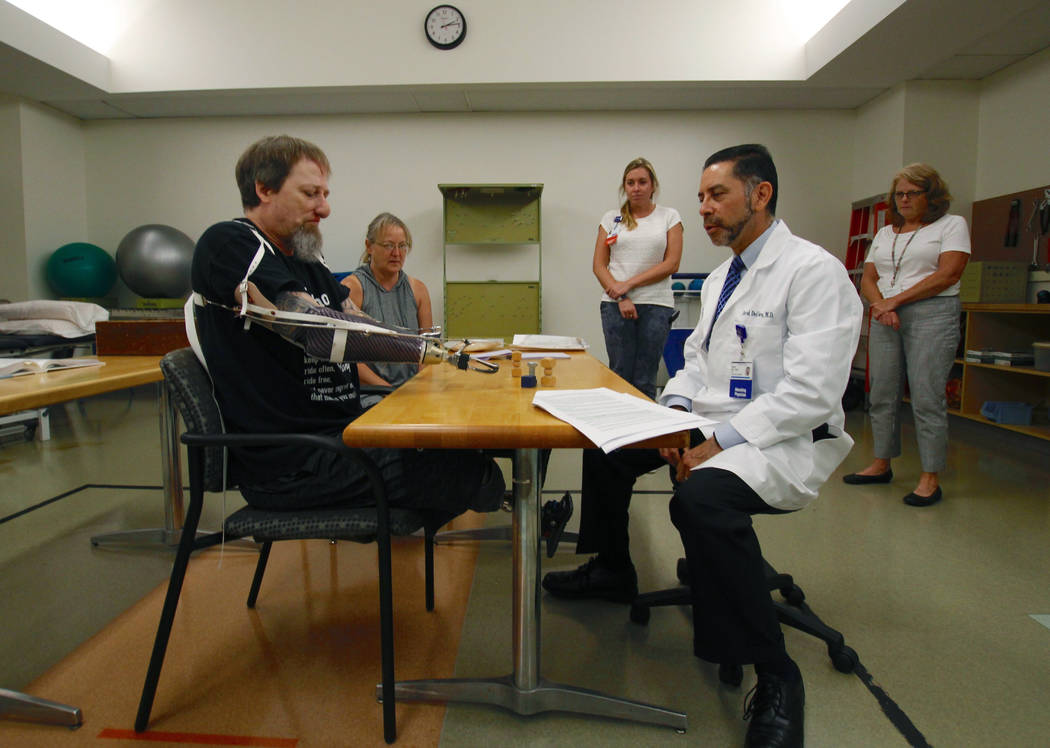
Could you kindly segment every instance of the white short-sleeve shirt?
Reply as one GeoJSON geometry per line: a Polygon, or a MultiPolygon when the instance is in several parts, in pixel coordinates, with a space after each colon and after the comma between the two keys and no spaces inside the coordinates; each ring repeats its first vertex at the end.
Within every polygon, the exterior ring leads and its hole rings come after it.
{"type": "MultiPolygon", "coordinates": [[[[888,225],[879,230],[875,236],[865,262],[873,263],[878,274],[878,288],[884,298],[894,296],[913,286],[937,270],[940,254],[949,251],[971,253],[970,239],[967,224],[964,218],[954,215],[945,215],[937,220],[914,231],[895,234],[892,225],[888,225]],[[895,284],[893,280],[895,267],[894,254],[899,268],[895,284]]],[[[959,282],[937,294],[941,296],[953,296],[959,294],[959,282]]]]}
{"type": "MultiPolygon", "coordinates": [[[[682,222],[679,213],[673,208],[657,205],[647,217],[637,219],[637,226],[630,231],[620,227],[615,244],[610,245],[609,273],[618,281],[626,280],[657,265],[663,260],[667,247],[667,231],[682,222]]],[[[654,283],[634,288],[627,296],[636,304],[650,304],[673,307],[674,303],[670,276],[654,283]]],[[[616,225],[614,219],[621,214],[617,209],[604,214],[600,224],[609,235],[616,225]]],[[[601,301],[614,301],[604,292],[601,301]]]]}

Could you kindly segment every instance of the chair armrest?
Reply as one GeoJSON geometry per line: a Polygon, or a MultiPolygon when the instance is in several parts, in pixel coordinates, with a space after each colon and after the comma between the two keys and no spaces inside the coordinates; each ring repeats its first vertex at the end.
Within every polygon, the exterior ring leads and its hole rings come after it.
{"type": "Polygon", "coordinates": [[[240,446],[265,446],[295,444],[336,452],[348,451],[352,449],[347,447],[339,437],[314,434],[296,433],[260,433],[244,434],[240,433],[202,434],[187,432],[181,435],[181,441],[190,446],[217,446],[221,447],[240,446]]]}

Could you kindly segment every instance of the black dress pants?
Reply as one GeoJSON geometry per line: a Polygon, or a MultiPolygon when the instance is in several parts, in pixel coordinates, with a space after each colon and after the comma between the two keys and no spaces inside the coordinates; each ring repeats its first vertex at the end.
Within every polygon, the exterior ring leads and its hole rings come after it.
{"type": "Polygon", "coordinates": [[[701,468],[692,472],[688,480],[679,485],[670,503],[671,519],[681,535],[686,554],[693,608],[694,652],[698,657],[713,663],[742,664],[777,661],[786,656],[783,636],[766,581],[763,557],[751,518],[755,513],[778,514],[787,512],[770,507],[740,478],[732,472],[716,468],[701,468]]]}
{"type": "MultiPolygon", "coordinates": [[[[745,664],[778,660],[786,654],[782,632],[766,583],[762,552],[750,518],[757,513],[779,514],[784,512],[770,507],[746,483],[730,471],[714,468],[695,469],[684,483],[678,484],[670,505],[671,519],[681,535],[689,570],[693,605],[694,654],[714,663],[745,664]]],[[[629,559],[629,508],[634,482],[640,476],[666,464],[656,450],[622,449],[607,455],[598,449],[584,452],[578,553],[598,553],[612,564],[629,559]]]]}
{"type": "Polygon", "coordinates": [[[660,456],[658,451],[650,449],[622,449],[607,455],[599,449],[584,450],[583,459],[579,537],[576,553],[598,553],[607,564],[613,567],[621,567],[630,564],[628,525],[629,521],[629,507],[635,481],[640,476],[667,464],[660,456]]]}

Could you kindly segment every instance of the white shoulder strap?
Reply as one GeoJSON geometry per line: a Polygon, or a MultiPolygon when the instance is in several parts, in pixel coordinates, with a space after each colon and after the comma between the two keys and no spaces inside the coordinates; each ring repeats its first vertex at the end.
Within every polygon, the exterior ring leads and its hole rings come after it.
{"type": "MultiPolygon", "coordinates": [[[[184,324],[188,340],[193,351],[204,368],[208,372],[208,366],[199,340],[194,309],[195,306],[204,307],[206,302],[203,296],[197,292],[191,292],[184,306],[184,324]]],[[[258,267],[262,260],[266,251],[275,254],[274,250],[258,231],[246,224],[242,224],[259,240],[259,245],[249,265],[246,273],[239,284],[242,299],[241,308],[241,316],[245,315],[248,310],[248,297],[246,292],[248,279],[258,267]]]]}
{"type": "Polygon", "coordinates": [[[184,322],[186,334],[191,348],[205,370],[210,372],[199,341],[199,337],[196,324],[195,311],[194,307],[197,306],[203,307],[205,302],[202,296],[197,292],[192,292],[189,296],[184,306],[184,322]]]}

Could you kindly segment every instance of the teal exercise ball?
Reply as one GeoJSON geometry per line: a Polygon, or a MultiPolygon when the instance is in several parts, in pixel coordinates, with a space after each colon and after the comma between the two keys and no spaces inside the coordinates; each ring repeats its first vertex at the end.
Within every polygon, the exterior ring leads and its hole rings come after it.
{"type": "Polygon", "coordinates": [[[700,278],[692,280],[689,285],[689,289],[696,291],[701,290],[703,285],[704,280],[700,278]]]}
{"type": "Polygon", "coordinates": [[[73,242],[65,245],[54,251],[49,258],[46,265],[46,278],[53,291],[60,297],[87,298],[97,298],[106,296],[112,288],[117,278],[116,264],[113,258],[102,248],[92,244],[83,242],[73,242]]]}
{"type": "Polygon", "coordinates": [[[685,291],[685,284],[679,281],[677,281],[672,283],[672,291],[685,291]]]}
{"type": "Polygon", "coordinates": [[[184,298],[190,290],[190,277],[194,243],[190,237],[176,228],[159,224],[149,224],[132,229],[119,243],[116,255],[116,263],[121,278],[130,290],[142,297],[149,298],[184,298]]]}

